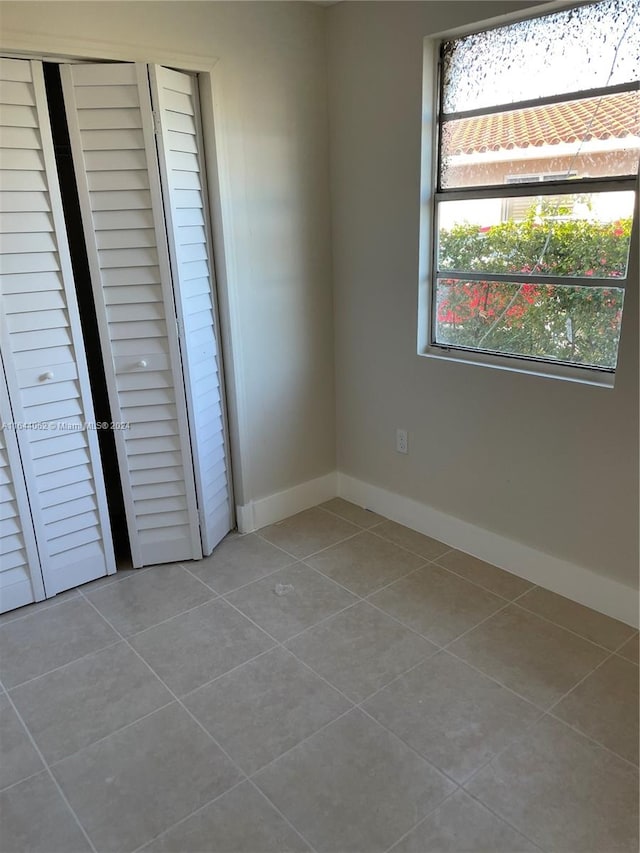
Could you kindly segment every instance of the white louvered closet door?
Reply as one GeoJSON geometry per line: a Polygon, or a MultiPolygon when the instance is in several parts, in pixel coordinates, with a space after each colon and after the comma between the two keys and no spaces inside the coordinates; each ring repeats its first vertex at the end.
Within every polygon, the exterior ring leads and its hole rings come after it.
{"type": "Polygon", "coordinates": [[[202,557],[186,407],[149,90],[147,68],[144,64],[112,64],[62,66],[62,82],[106,375],[112,418],[130,424],[130,429],[116,430],[115,437],[134,567],[202,557]]]}
{"type": "Polygon", "coordinates": [[[207,213],[206,190],[196,77],[158,66],[150,66],[151,93],[156,118],[158,150],[176,305],[182,330],[181,345],[201,527],[203,550],[208,555],[230,529],[233,522],[230,496],[224,398],[220,365],[219,337],[216,321],[210,234],[207,213]]]}
{"type": "Polygon", "coordinates": [[[44,598],[45,594],[33,527],[15,431],[9,426],[13,421],[2,361],[0,354],[0,413],[4,426],[0,431],[0,612],[4,612],[44,598]]]}
{"type": "Polygon", "coordinates": [[[32,426],[15,431],[21,458],[47,598],[73,586],[116,571],[96,431],[85,427],[94,417],[56,167],[41,62],[4,59],[0,60],[0,123],[2,150],[0,154],[0,329],[2,350],[13,420],[32,426]]]}

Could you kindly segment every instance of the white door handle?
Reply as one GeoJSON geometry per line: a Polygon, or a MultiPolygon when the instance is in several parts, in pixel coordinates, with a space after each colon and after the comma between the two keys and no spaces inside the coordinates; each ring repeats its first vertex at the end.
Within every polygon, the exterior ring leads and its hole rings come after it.
{"type": "Polygon", "coordinates": [[[47,371],[40,376],[40,381],[50,380],[54,378],[54,373],[50,371],[47,371]]]}
{"type": "Polygon", "coordinates": [[[136,367],[141,368],[146,368],[147,366],[147,361],[143,360],[139,360],[141,361],[137,362],[136,367]]]}

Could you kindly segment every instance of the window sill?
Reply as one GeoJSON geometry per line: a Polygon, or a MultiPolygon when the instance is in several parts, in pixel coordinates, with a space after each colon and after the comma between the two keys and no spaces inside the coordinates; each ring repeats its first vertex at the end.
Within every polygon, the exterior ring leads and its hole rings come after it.
{"type": "Polygon", "coordinates": [[[534,360],[434,345],[429,345],[418,355],[428,358],[471,365],[552,379],[560,380],[604,388],[614,388],[615,372],[534,360]]]}

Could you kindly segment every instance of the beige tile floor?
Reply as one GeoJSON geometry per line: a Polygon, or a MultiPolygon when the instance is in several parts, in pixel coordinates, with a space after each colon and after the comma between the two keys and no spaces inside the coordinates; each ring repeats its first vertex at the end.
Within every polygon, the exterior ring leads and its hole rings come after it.
{"type": "Polygon", "coordinates": [[[0,618],[0,849],[4,852],[283,853],[314,850],[318,853],[532,853],[609,853],[638,851],[638,633],[626,626],[381,517],[337,499],[248,536],[229,535],[208,560],[124,572],[0,618]]]}

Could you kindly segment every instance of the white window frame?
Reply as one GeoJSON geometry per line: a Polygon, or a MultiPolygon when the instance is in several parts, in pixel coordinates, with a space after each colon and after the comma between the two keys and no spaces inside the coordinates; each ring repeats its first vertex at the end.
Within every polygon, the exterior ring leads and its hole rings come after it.
{"type": "MultiPolygon", "coordinates": [[[[625,289],[624,315],[637,312],[636,298],[630,299],[638,282],[639,174],[611,177],[587,178],[570,177],[559,181],[536,181],[529,184],[500,184],[443,190],[439,189],[440,167],[440,140],[441,112],[441,44],[498,26],[507,26],[517,20],[528,20],[519,16],[509,16],[499,23],[489,23],[487,27],[426,38],[423,71],[423,130],[422,139],[418,327],[418,354],[433,359],[482,366],[500,370],[558,379],[607,388],[614,388],[616,371],[620,366],[624,320],[618,348],[619,357],[616,369],[599,368],[481,350],[472,350],[435,343],[435,289],[437,277],[438,241],[437,215],[438,203],[445,200],[496,198],[531,195],[558,195],[564,192],[575,193],[579,187],[582,192],[632,190],[635,197],[627,276],[619,279],[595,279],[588,277],[562,277],[544,276],[544,283],[578,286],[608,286],[625,289]]],[[[447,119],[494,113],[628,91],[640,90],[640,80],[629,83],[568,93],[456,113],[445,114],[447,119]]],[[[535,276],[510,274],[505,275],[446,270],[447,277],[455,278],[457,272],[467,280],[474,278],[530,282],[537,280],[535,276]]],[[[527,17],[539,17],[554,13],[557,8],[527,17]]]]}

